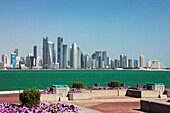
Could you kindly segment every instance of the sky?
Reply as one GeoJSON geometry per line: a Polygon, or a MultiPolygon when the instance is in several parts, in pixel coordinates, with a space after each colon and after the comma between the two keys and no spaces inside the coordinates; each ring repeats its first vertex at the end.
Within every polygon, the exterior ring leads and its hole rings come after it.
{"type": "Polygon", "coordinates": [[[70,46],[72,43],[76,43],[84,53],[90,55],[97,50],[107,51],[109,56],[113,59],[117,58],[119,59],[120,54],[124,54],[128,56],[128,58],[135,59],[139,59],[140,54],[143,54],[145,58],[145,63],[148,59],[155,60],[160,60],[165,66],[170,67],[170,0],[0,0],[0,56],[3,54],[9,54],[13,52],[15,48],[19,48],[19,56],[26,56],[33,51],[33,47],[34,45],[38,46],[38,55],[42,55],[42,45],[43,37],[49,36],[50,41],[56,42],[56,38],[60,36],[64,38],[64,43],[70,46]]]}

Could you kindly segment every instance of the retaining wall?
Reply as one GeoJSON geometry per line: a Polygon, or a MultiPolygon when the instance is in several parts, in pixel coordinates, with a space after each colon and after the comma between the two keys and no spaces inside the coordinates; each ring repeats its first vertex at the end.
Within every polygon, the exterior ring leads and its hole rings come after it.
{"type": "Polygon", "coordinates": [[[54,102],[59,101],[59,96],[56,94],[41,94],[40,100],[42,101],[40,102],[54,102]]]}
{"type": "Polygon", "coordinates": [[[141,110],[145,111],[146,112],[161,113],[169,113],[170,111],[170,103],[167,102],[155,101],[141,100],[140,102],[140,106],[141,110]]]}
{"type": "Polygon", "coordinates": [[[158,98],[159,94],[159,91],[149,90],[144,91],[134,90],[127,90],[126,96],[128,96],[140,98],[158,98]]]}
{"type": "Polygon", "coordinates": [[[92,98],[92,93],[87,93],[89,92],[85,93],[69,93],[69,100],[91,100],[92,98]]]}

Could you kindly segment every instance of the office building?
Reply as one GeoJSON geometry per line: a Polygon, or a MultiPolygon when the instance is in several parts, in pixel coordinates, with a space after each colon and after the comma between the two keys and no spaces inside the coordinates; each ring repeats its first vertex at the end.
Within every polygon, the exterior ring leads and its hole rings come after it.
{"type": "Polygon", "coordinates": [[[33,55],[36,60],[37,57],[37,46],[33,46],[33,55]]]}
{"type": "Polygon", "coordinates": [[[139,58],[139,61],[140,65],[139,63],[140,68],[143,68],[144,66],[144,56],[142,54],[139,58]]]}
{"type": "Polygon", "coordinates": [[[81,51],[79,47],[77,47],[77,68],[81,68],[81,51]]]}
{"type": "Polygon", "coordinates": [[[72,53],[71,51],[72,55],[71,54],[72,61],[71,59],[72,63],[72,68],[77,69],[77,47],[76,43],[73,43],[72,46],[72,53]]]}
{"type": "Polygon", "coordinates": [[[54,62],[55,62],[54,57],[55,59],[55,53],[54,55],[55,52],[54,47],[54,43],[48,40],[48,37],[44,38],[43,39],[43,68],[53,68],[54,62]]]}
{"type": "Polygon", "coordinates": [[[54,54],[55,56],[54,51],[55,53],[54,48],[54,43],[50,41],[48,41],[49,51],[49,61],[48,66],[49,68],[53,68],[54,64],[54,57],[55,59],[54,54]]]}
{"type": "Polygon", "coordinates": [[[16,68],[16,53],[11,53],[11,68],[16,68]]]}
{"type": "Polygon", "coordinates": [[[123,66],[124,64],[124,60],[123,62],[124,55],[122,55],[124,54],[120,55],[120,62],[118,63],[120,63],[119,67],[121,68],[125,67],[123,66]]]}
{"type": "Polygon", "coordinates": [[[138,64],[138,60],[134,60],[134,68],[138,68],[139,67],[138,64]]]}
{"type": "Polygon", "coordinates": [[[128,68],[132,68],[132,59],[128,59],[128,68]]]}
{"type": "Polygon", "coordinates": [[[18,49],[15,49],[14,52],[16,55],[17,57],[18,55],[18,49]]]}
{"type": "Polygon", "coordinates": [[[2,60],[4,64],[4,67],[8,67],[9,65],[9,61],[8,56],[9,55],[6,54],[2,55],[2,60]]]}
{"type": "Polygon", "coordinates": [[[108,58],[107,60],[108,55],[107,57],[107,51],[103,51],[102,54],[102,61],[104,62],[104,66],[105,68],[108,64],[108,60],[107,62],[108,58]]]}
{"type": "Polygon", "coordinates": [[[92,59],[96,59],[97,63],[98,63],[96,68],[103,68],[104,66],[102,59],[102,51],[94,51],[96,52],[92,54],[92,59]]]}
{"type": "Polygon", "coordinates": [[[119,64],[119,60],[117,59],[115,59],[114,62],[115,65],[114,66],[115,68],[119,68],[120,67],[119,64]]]}
{"type": "Polygon", "coordinates": [[[128,60],[126,55],[124,55],[123,58],[123,68],[127,68],[128,66],[128,60]]]}
{"type": "Polygon", "coordinates": [[[68,50],[68,46],[67,45],[63,45],[63,68],[67,68],[68,66],[68,52],[69,54],[68,50]]]}
{"type": "Polygon", "coordinates": [[[152,69],[165,69],[167,67],[165,66],[164,65],[161,61],[157,60],[148,60],[147,64],[147,68],[152,69]]]}
{"type": "Polygon", "coordinates": [[[63,38],[59,37],[57,39],[57,63],[59,63],[59,68],[63,68],[63,38]]]}
{"type": "Polygon", "coordinates": [[[35,64],[35,59],[33,55],[32,54],[28,54],[28,56],[26,58],[26,66],[31,69],[32,69],[35,64]]]}

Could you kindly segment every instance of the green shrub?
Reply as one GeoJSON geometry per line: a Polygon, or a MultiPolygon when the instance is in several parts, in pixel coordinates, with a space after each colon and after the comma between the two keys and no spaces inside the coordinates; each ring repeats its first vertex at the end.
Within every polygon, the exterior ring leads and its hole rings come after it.
{"type": "Polygon", "coordinates": [[[82,82],[74,82],[72,85],[73,88],[79,89],[84,88],[84,83],[82,82]]]}
{"type": "Polygon", "coordinates": [[[110,81],[109,86],[112,87],[120,87],[120,81],[112,80],[114,81],[110,81]]]}
{"type": "Polygon", "coordinates": [[[40,91],[34,88],[30,89],[28,89],[23,91],[23,93],[20,93],[19,98],[20,101],[23,106],[26,106],[30,108],[40,103],[40,98],[41,94],[40,91]]]}

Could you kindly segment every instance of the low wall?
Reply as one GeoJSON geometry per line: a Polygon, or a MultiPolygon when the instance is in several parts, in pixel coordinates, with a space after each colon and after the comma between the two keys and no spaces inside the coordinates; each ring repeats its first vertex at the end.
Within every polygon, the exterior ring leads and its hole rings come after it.
{"type": "Polygon", "coordinates": [[[166,102],[154,101],[141,100],[140,103],[141,107],[140,105],[141,109],[142,110],[147,112],[160,113],[169,113],[170,107],[170,103],[166,102]]]}
{"type": "Polygon", "coordinates": [[[42,101],[40,102],[54,102],[59,101],[59,96],[56,94],[41,94],[40,100],[42,101]]]}
{"type": "Polygon", "coordinates": [[[170,97],[170,90],[166,91],[165,92],[165,93],[169,99],[170,97]]]}
{"type": "Polygon", "coordinates": [[[128,90],[92,90],[91,93],[92,91],[92,96],[93,98],[97,97],[110,96],[125,96],[127,91],[128,90]]]}
{"type": "Polygon", "coordinates": [[[159,94],[159,91],[148,90],[144,91],[136,90],[127,90],[126,96],[128,96],[140,98],[158,98],[159,94]]]}
{"type": "Polygon", "coordinates": [[[69,93],[69,100],[91,100],[92,98],[92,93],[69,93]]]}

